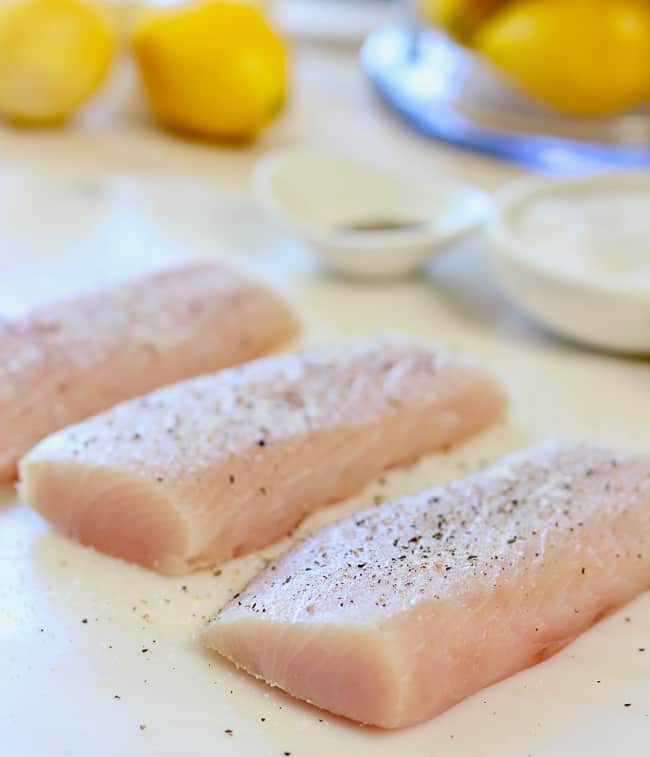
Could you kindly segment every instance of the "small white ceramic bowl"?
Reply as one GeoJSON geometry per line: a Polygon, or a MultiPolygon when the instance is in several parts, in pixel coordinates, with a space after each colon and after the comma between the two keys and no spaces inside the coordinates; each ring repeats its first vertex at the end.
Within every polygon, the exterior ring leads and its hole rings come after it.
{"type": "Polygon", "coordinates": [[[574,341],[602,349],[627,353],[650,354],[650,173],[631,172],[562,180],[536,179],[517,182],[497,195],[494,213],[487,231],[494,267],[506,291],[519,306],[551,330],[574,341]]]}
{"type": "Polygon", "coordinates": [[[307,149],[293,149],[268,155],[258,163],[252,174],[253,191],[260,204],[277,220],[310,242],[330,268],[345,275],[370,279],[400,276],[418,271],[431,256],[474,229],[487,217],[492,204],[486,194],[476,189],[433,180],[426,185],[393,175],[371,165],[339,155],[307,149]]]}

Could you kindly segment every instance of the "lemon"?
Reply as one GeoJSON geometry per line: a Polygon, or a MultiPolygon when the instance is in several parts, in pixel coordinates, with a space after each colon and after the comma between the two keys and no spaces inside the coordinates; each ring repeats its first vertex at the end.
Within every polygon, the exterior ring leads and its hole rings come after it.
{"type": "Polygon", "coordinates": [[[84,0],[7,0],[0,4],[0,114],[13,122],[33,124],[51,123],[63,120],[96,91],[108,69],[114,53],[114,34],[109,14],[103,7],[84,0]]]}
{"type": "Polygon", "coordinates": [[[269,25],[261,12],[251,5],[226,2],[209,1],[187,7],[171,8],[152,12],[141,20],[134,33],[134,49],[145,86],[152,106],[160,121],[167,126],[202,137],[244,140],[252,139],[280,110],[286,96],[287,80],[287,55],[283,42],[269,25]]]}
{"type": "Polygon", "coordinates": [[[450,35],[463,42],[468,41],[479,26],[495,9],[504,4],[505,0],[420,0],[420,9],[424,18],[431,23],[440,26],[450,35]]]}
{"type": "Polygon", "coordinates": [[[591,116],[610,114],[633,106],[650,98],[650,2],[646,0],[525,0],[508,6],[487,22],[476,37],[476,47],[518,82],[525,90],[559,110],[571,114],[591,116]]]}

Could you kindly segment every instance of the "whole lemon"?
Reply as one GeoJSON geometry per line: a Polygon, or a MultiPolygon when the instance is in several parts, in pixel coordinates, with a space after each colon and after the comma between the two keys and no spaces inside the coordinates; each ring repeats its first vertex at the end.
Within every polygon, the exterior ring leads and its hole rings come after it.
{"type": "Polygon", "coordinates": [[[103,7],[87,0],[7,0],[0,4],[0,114],[15,123],[44,124],[63,120],[94,93],[106,75],[114,54],[115,44],[114,33],[109,12],[103,7]]]}
{"type": "Polygon", "coordinates": [[[486,23],[477,34],[476,47],[517,81],[528,92],[563,112],[579,115],[606,115],[631,107],[650,98],[650,2],[646,0],[525,0],[507,6],[486,23]]]}
{"type": "Polygon", "coordinates": [[[239,140],[246,140],[255,136],[281,109],[286,95],[287,83],[287,55],[283,42],[269,25],[261,12],[251,5],[210,0],[191,6],[154,11],[141,19],[134,32],[135,53],[150,102],[159,120],[169,127],[200,136],[239,140]]]}

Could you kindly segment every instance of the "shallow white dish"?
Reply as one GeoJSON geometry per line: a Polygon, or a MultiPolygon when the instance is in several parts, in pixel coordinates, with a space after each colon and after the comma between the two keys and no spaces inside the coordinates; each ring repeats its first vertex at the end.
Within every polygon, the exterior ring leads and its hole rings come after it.
{"type": "Polygon", "coordinates": [[[400,276],[417,272],[429,258],[474,229],[486,218],[491,205],[487,195],[477,189],[446,182],[437,187],[392,174],[372,165],[341,155],[306,149],[292,149],[272,154],[262,159],[253,171],[252,181],[254,193],[262,206],[278,221],[308,241],[330,268],[345,275],[369,279],[400,276]]]}
{"type": "Polygon", "coordinates": [[[555,332],[570,339],[603,349],[632,353],[650,353],[650,172],[631,172],[558,180],[538,179],[521,181],[510,186],[497,197],[496,206],[488,231],[494,265],[504,287],[513,300],[536,320],[555,332]]]}

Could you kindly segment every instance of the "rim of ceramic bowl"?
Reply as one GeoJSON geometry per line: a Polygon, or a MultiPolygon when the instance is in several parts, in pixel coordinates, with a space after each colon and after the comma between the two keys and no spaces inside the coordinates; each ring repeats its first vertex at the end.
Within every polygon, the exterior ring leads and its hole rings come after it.
{"type": "MultiPolygon", "coordinates": [[[[420,225],[402,229],[361,231],[338,229],[306,220],[300,214],[292,212],[272,188],[272,178],[282,165],[291,158],[300,155],[313,155],[346,161],[390,177],[391,173],[370,162],[349,157],[343,154],[306,148],[286,148],[269,154],[259,160],[253,168],[251,175],[251,183],[254,195],[261,205],[281,219],[287,225],[297,230],[314,243],[329,246],[349,246],[362,250],[399,245],[406,246],[419,246],[429,243],[436,246],[453,242],[484,224],[490,215],[492,202],[488,194],[481,189],[471,185],[449,181],[442,193],[464,194],[473,200],[476,208],[470,216],[446,227],[440,228],[424,219],[420,225]]],[[[408,178],[395,174],[395,181],[408,182],[408,178]]]]}
{"type": "Polygon", "coordinates": [[[486,231],[492,255],[505,257],[559,283],[570,283],[580,288],[604,294],[618,294],[650,300],[650,283],[642,283],[626,280],[606,280],[601,277],[585,275],[578,271],[564,270],[550,263],[543,256],[533,257],[525,249],[527,243],[514,230],[512,220],[525,203],[534,202],[536,197],[549,196],[567,189],[578,191],[583,188],[623,185],[628,187],[637,185],[646,188],[650,197],[650,170],[639,169],[632,171],[614,171],[570,178],[529,177],[513,181],[496,194],[492,216],[486,225],[486,231]]]}

